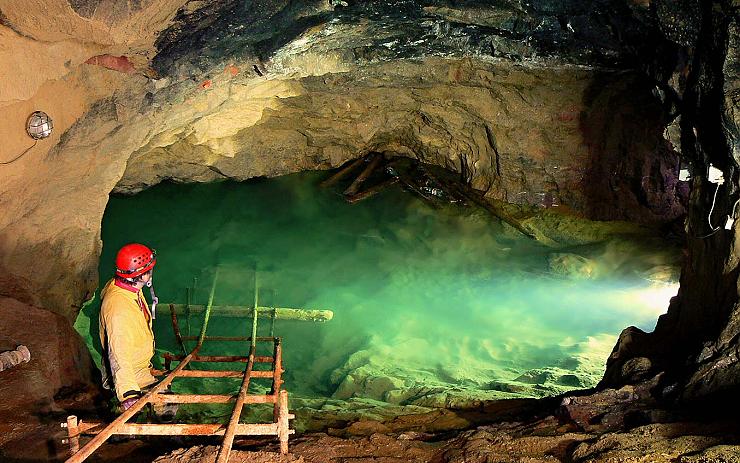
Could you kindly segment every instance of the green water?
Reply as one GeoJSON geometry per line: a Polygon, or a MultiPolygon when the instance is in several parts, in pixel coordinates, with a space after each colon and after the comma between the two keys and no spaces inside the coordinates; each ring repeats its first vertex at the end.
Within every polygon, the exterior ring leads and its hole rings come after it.
{"type": "MultiPolygon", "coordinates": [[[[252,304],[254,268],[258,268],[261,305],[331,309],[335,319],[325,324],[277,321],[274,331],[284,338],[286,387],[293,401],[307,407],[338,407],[359,401],[436,407],[476,398],[543,395],[596,384],[618,333],[629,324],[651,331],[677,286],[651,281],[675,264],[676,252],[671,247],[643,238],[633,241],[622,239],[564,250],[546,247],[524,237],[481,211],[452,207],[436,210],[397,188],[355,205],[347,205],[337,193],[316,187],[326,173],[303,173],[276,179],[234,183],[182,185],[162,184],[132,197],[111,196],[103,221],[103,252],[100,265],[101,287],[111,275],[115,251],[126,242],[143,242],[157,249],[159,261],[153,278],[160,301],[185,303],[185,289],[197,278],[196,302],[205,304],[216,266],[220,269],[214,304],[252,304]]],[[[208,333],[222,335],[248,334],[251,328],[248,319],[213,318],[208,333]]],[[[97,350],[97,302],[83,309],[75,326],[97,350]]],[[[178,351],[166,310],[154,323],[158,350],[178,351]]],[[[238,389],[239,381],[178,382],[174,389],[207,392],[238,389]]],[[[232,344],[221,343],[207,346],[205,353],[244,354],[232,344]]],[[[199,316],[181,320],[182,331],[199,334],[199,316]]],[[[261,334],[269,332],[269,323],[262,323],[261,334]]]]}

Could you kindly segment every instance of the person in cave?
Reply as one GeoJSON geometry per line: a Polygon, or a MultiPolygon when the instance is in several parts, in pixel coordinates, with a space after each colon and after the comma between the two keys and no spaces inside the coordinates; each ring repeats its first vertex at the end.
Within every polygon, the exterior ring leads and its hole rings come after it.
{"type": "MultiPolygon", "coordinates": [[[[156,380],[151,373],[151,359],[154,354],[154,337],[152,329],[153,313],[144,297],[142,289],[145,285],[151,287],[153,269],[156,263],[156,251],[142,244],[132,243],[124,246],[118,251],[115,262],[115,275],[105,286],[101,293],[102,303],[99,318],[100,337],[103,353],[103,388],[114,391],[123,410],[130,408],[156,380]]],[[[152,290],[153,302],[157,302],[152,290]]]]}

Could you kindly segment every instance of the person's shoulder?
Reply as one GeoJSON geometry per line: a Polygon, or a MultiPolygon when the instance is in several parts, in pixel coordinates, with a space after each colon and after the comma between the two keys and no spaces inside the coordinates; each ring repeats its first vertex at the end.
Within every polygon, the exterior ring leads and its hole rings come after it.
{"type": "Polygon", "coordinates": [[[101,309],[101,315],[106,316],[113,313],[125,311],[131,306],[131,298],[119,291],[109,291],[102,300],[101,309]]]}
{"type": "Polygon", "coordinates": [[[132,309],[129,302],[122,298],[113,298],[106,304],[104,303],[101,307],[100,315],[99,315],[101,323],[108,327],[123,326],[133,323],[138,314],[137,311],[132,309]]]}

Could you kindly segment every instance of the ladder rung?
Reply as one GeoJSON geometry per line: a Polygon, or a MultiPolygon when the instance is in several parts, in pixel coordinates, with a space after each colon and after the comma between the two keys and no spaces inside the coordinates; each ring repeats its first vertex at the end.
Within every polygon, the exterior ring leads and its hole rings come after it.
{"type": "MultiPolygon", "coordinates": [[[[251,341],[251,337],[244,337],[222,336],[207,336],[203,339],[206,341],[251,341]]],[[[280,338],[276,337],[257,337],[255,342],[279,342],[280,338]]],[[[181,338],[185,341],[198,341],[200,337],[196,336],[184,336],[181,338]]]]}
{"type": "MultiPolygon", "coordinates": [[[[217,395],[195,394],[159,394],[155,397],[151,399],[152,403],[178,403],[183,404],[206,403],[229,403],[236,400],[236,395],[217,395]]],[[[244,402],[250,404],[269,403],[276,403],[276,396],[272,395],[247,395],[244,402]]]]}
{"type": "MultiPolygon", "coordinates": [[[[114,434],[125,435],[223,435],[226,427],[222,424],[147,424],[125,423],[118,426],[114,434]]],[[[278,424],[274,423],[267,424],[238,424],[236,430],[236,435],[277,435],[278,424]]],[[[81,434],[97,434],[105,428],[104,424],[100,423],[96,423],[80,422],[79,429],[81,434]]]]}
{"type": "MultiPolygon", "coordinates": [[[[178,378],[186,377],[199,378],[243,378],[245,372],[240,370],[182,370],[175,376],[178,378]]],[[[274,371],[270,370],[254,370],[250,373],[252,378],[274,378],[274,371]]],[[[161,370],[151,370],[151,373],[155,376],[166,376],[169,372],[161,370]]]]}
{"type": "MultiPolygon", "coordinates": [[[[178,378],[184,377],[219,378],[240,378],[244,376],[244,372],[236,370],[182,370],[175,376],[178,378]]],[[[161,370],[153,370],[151,371],[154,376],[166,376],[170,372],[161,370]]]]}
{"type": "MultiPolygon", "coordinates": [[[[225,363],[230,362],[237,362],[246,363],[249,358],[245,356],[195,356],[190,362],[221,362],[225,363]]],[[[255,356],[255,363],[273,363],[275,359],[271,356],[255,356]]],[[[173,355],[165,352],[164,357],[167,360],[176,361],[180,361],[184,359],[184,356],[180,355],[173,355]]]]}

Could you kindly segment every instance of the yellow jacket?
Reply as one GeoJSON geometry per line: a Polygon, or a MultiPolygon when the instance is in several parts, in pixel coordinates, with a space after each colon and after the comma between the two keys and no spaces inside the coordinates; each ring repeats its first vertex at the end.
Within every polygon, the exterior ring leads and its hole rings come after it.
{"type": "Polygon", "coordinates": [[[102,304],[99,319],[100,338],[103,349],[103,377],[104,387],[111,388],[110,379],[120,402],[132,396],[143,388],[157,381],[150,373],[150,361],[154,353],[154,339],[148,305],[141,291],[124,284],[116,283],[115,279],[111,279],[101,292],[102,304]]]}

